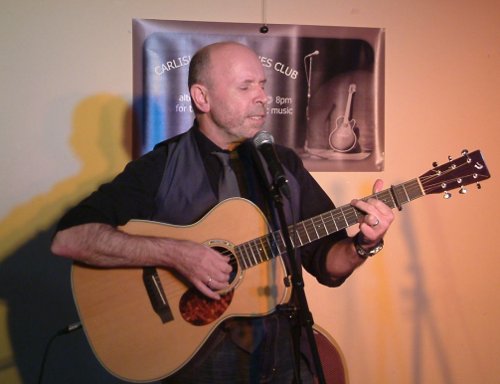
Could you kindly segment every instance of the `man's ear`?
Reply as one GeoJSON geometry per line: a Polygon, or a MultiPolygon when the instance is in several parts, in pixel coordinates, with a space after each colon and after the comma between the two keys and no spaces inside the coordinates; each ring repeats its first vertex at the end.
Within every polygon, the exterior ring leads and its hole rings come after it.
{"type": "Polygon", "coordinates": [[[190,89],[190,93],[191,95],[192,101],[198,109],[202,112],[207,112],[210,110],[210,106],[208,98],[208,93],[206,87],[200,84],[193,84],[190,89]]]}

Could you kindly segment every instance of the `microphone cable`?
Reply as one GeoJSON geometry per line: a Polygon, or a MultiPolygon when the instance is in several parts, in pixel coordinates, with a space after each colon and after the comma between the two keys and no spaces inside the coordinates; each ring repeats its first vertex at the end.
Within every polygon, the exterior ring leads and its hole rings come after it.
{"type": "Polygon", "coordinates": [[[39,374],[38,379],[38,384],[42,384],[48,354],[53,342],[55,341],[57,337],[71,333],[82,328],[81,322],[75,322],[61,329],[50,338],[45,348],[43,355],[39,374]]]}

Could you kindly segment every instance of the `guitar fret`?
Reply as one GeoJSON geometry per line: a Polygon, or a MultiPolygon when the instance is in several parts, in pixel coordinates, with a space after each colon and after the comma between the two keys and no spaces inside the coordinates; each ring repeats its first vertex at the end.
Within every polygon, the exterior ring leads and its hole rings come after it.
{"type": "Polygon", "coordinates": [[[254,240],[250,242],[250,248],[253,261],[254,262],[253,265],[255,265],[259,264],[258,257],[255,255],[256,241],[254,240]]]}
{"type": "Polygon", "coordinates": [[[392,208],[394,208],[396,205],[391,194],[388,190],[386,190],[377,194],[377,196],[381,196],[382,197],[381,200],[382,201],[387,205],[392,208]]]}
{"type": "MultiPolygon", "coordinates": [[[[306,220],[302,222],[303,230],[303,231],[307,237],[307,241],[305,243],[307,244],[311,242],[311,240],[309,236],[309,231],[307,230],[306,223],[307,220],[306,220]]],[[[300,242],[304,243],[303,241],[300,242]]]]}
{"type": "Polygon", "coordinates": [[[245,256],[244,260],[245,268],[247,269],[253,266],[250,260],[249,247],[248,243],[245,243],[244,252],[245,250],[245,256]]]}
{"type": "Polygon", "coordinates": [[[311,242],[319,238],[317,233],[315,227],[314,223],[312,219],[309,219],[305,221],[309,240],[309,242],[311,242]]]}
{"type": "Polygon", "coordinates": [[[341,210],[345,220],[345,225],[342,227],[345,228],[358,222],[358,217],[357,210],[353,207],[349,205],[341,206],[341,210]]]}
{"type": "Polygon", "coordinates": [[[333,211],[331,211],[327,213],[329,214],[331,221],[329,221],[333,224],[334,228],[331,228],[329,231],[329,233],[332,233],[338,231],[339,229],[336,223],[333,215],[333,211]]]}
{"type": "Polygon", "coordinates": [[[343,221],[344,219],[344,224],[343,226],[344,228],[348,226],[348,223],[344,210],[345,205],[344,207],[340,207],[340,211],[342,215],[343,221]]]}
{"type": "Polygon", "coordinates": [[[320,221],[321,219],[321,230],[322,236],[320,237],[323,237],[329,234],[330,233],[327,225],[328,217],[328,215],[326,214],[319,214],[321,215],[317,216],[320,221]]]}
{"type": "Polygon", "coordinates": [[[328,231],[326,229],[325,224],[321,215],[314,217],[314,221],[316,224],[316,231],[318,234],[318,238],[320,239],[325,236],[328,235],[328,231]]]}
{"type": "Polygon", "coordinates": [[[260,240],[260,244],[261,246],[259,250],[262,257],[263,256],[264,256],[263,258],[261,257],[261,261],[266,261],[271,259],[271,257],[269,257],[269,253],[268,250],[269,250],[263,242],[263,238],[262,237],[258,240],[260,240]]]}
{"type": "Polygon", "coordinates": [[[318,227],[316,221],[317,217],[315,217],[310,220],[312,228],[313,228],[315,236],[316,236],[315,239],[319,239],[320,237],[319,230],[318,232],[318,227]]]}
{"type": "Polygon", "coordinates": [[[253,248],[256,254],[256,263],[259,264],[263,261],[262,256],[262,252],[263,250],[261,244],[260,238],[258,238],[253,241],[254,246],[253,248]]]}
{"type": "Polygon", "coordinates": [[[406,202],[409,202],[411,200],[408,194],[408,190],[407,190],[405,185],[402,185],[400,189],[403,191],[406,198],[406,202]]]}
{"type": "Polygon", "coordinates": [[[358,222],[359,217],[358,212],[360,215],[360,212],[355,208],[351,206],[346,206],[345,210],[347,211],[347,215],[345,215],[346,219],[347,226],[346,227],[354,224],[358,222]]]}
{"type": "Polygon", "coordinates": [[[407,182],[410,184],[411,192],[409,195],[410,197],[410,201],[420,197],[423,196],[423,192],[421,187],[417,179],[411,180],[413,181],[407,182]]]}
{"type": "Polygon", "coordinates": [[[407,190],[408,201],[410,201],[414,199],[415,197],[419,197],[421,194],[420,188],[416,182],[409,184],[407,188],[405,187],[406,192],[407,190]]]}
{"type": "Polygon", "coordinates": [[[329,214],[323,214],[322,216],[327,218],[324,221],[326,230],[328,234],[330,234],[335,231],[336,227],[334,222],[333,222],[331,214],[327,213],[329,214]]]}
{"type": "Polygon", "coordinates": [[[283,235],[281,231],[278,231],[275,233],[279,234],[279,239],[278,237],[277,243],[280,254],[281,254],[285,253],[286,249],[285,243],[283,237],[283,235]]]}
{"type": "Polygon", "coordinates": [[[341,209],[336,209],[336,210],[332,212],[332,215],[337,228],[341,229],[346,227],[346,223],[345,218],[343,214],[341,209]]]}
{"type": "Polygon", "coordinates": [[[299,247],[303,245],[303,243],[301,239],[300,238],[300,232],[295,225],[290,225],[288,228],[288,230],[290,234],[291,240],[294,247],[298,246],[299,247]],[[298,245],[294,243],[297,241],[298,243],[298,245]]]}
{"type": "Polygon", "coordinates": [[[241,265],[243,269],[246,269],[246,265],[244,263],[244,258],[242,252],[241,252],[242,250],[240,246],[236,246],[234,250],[234,254],[237,262],[237,265],[241,265]]]}
{"type": "Polygon", "coordinates": [[[254,266],[257,264],[254,253],[253,248],[253,246],[254,240],[247,242],[247,248],[249,252],[249,257],[248,259],[250,266],[254,266]]]}
{"type": "Polygon", "coordinates": [[[259,263],[262,262],[269,260],[268,255],[267,249],[266,249],[265,245],[262,240],[262,237],[256,239],[257,250],[259,263]]]}
{"type": "Polygon", "coordinates": [[[244,268],[247,269],[251,266],[248,262],[248,252],[247,248],[248,244],[246,243],[244,243],[239,246],[236,248],[242,252],[240,252],[241,258],[240,258],[243,263],[244,268]]]}

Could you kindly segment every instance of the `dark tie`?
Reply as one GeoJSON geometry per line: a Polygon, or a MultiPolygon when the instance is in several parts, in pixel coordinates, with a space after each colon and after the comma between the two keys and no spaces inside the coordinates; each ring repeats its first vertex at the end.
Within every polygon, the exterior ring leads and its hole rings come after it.
{"type": "Polygon", "coordinates": [[[233,170],[230,165],[230,160],[231,154],[227,152],[212,152],[218,158],[224,168],[219,181],[218,192],[219,201],[222,201],[230,197],[240,196],[238,184],[236,176],[233,170]]]}

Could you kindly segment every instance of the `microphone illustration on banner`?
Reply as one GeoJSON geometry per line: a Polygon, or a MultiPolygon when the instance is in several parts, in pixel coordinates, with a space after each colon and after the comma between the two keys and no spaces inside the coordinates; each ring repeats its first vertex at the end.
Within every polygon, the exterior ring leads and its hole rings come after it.
{"type": "Polygon", "coordinates": [[[274,140],[273,136],[268,131],[260,131],[254,136],[253,141],[254,145],[264,158],[266,162],[272,178],[273,186],[279,189],[285,197],[290,198],[290,192],[287,177],[275,151],[274,140]]]}
{"type": "Polygon", "coordinates": [[[319,53],[319,50],[315,50],[315,51],[305,56],[304,59],[314,56],[319,55],[320,51],[319,53]]]}

